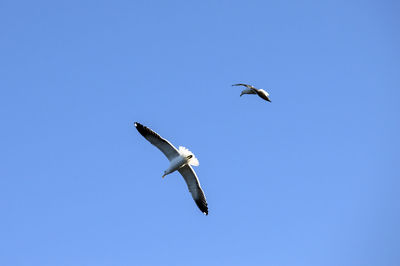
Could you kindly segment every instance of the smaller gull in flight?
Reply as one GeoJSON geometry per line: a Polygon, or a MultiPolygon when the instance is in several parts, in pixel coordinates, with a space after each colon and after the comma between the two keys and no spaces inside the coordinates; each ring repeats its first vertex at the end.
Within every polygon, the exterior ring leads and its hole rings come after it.
{"type": "Polygon", "coordinates": [[[262,89],[258,89],[252,86],[253,85],[243,84],[234,84],[231,86],[243,86],[247,88],[248,89],[243,90],[240,95],[241,96],[244,94],[256,94],[261,98],[269,102],[271,102],[271,100],[269,98],[269,93],[262,89]]]}

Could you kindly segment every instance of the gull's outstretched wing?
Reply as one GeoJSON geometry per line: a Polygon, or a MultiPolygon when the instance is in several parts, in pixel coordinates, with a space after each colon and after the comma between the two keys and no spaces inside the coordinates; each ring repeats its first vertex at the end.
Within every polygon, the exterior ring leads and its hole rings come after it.
{"type": "Polygon", "coordinates": [[[244,86],[250,89],[257,89],[251,85],[239,83],[240,84],[234,84],[231,86],[244,86]]]}
{"type": "Polygon", "coordinates": [[[155,132],[148,128],[148,127],[144,126],[139,123],[135,122],[134,124],[136,128],[142,136],[146,138],[149,142],[155,146],[170,160],[174,159],[175,157],[179,156],[179,152],[178,151],[170,142],[163,138],[155,132]]]}
{"type": "Polygon", "coordinates": [[[191,194],[198,207],[204,214],[208,215],[208,208],[205,196],[203,190],[202,190],[198,179],[196,174],[193,169],[190,165],[184,165],[186,166],[182,167],[178,170],[183,177],[188,187],[191,194]]]}
{"type": "Polygon", "coordinates": [[[257,94],[254,89],[247,89],[249,88],[245,89],[241,92],[240,96],[242,96],[244,94],[257,94]]]}

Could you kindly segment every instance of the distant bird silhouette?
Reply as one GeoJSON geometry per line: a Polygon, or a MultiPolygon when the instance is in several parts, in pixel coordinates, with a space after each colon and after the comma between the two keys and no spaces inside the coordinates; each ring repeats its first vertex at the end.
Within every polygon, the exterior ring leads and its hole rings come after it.
{"type": "Polygon", "coordinates": [[[185,148],[180,146],[178,151],[168,140],[163,138],[155,132],[139,123],[135,122],[134,124],[139,133],[144,137],[152,144],[158,148],[170,161],[170,165],[166,171],[164,171],[163,177],[177,170],[178,170],[184,179],[195,202],[200,210],[205,214],[208,215],[208,208],[205,196],[198,179],[196,174],[191,166],[191,165],[198,166],[199,162],[192,152],[185,148]]]}
{"type": "Polygon", "coordinates": [[[262,89],[258,89],[251,85],[245,84],[234,84],[231,86],[243,86],[247,88],[248,89],[243,90],[240,95],[241,96],[244,94],[256,94],[263,99],[269,102],[271,102],[271,100],[269,98],[269,93],[262,89]]]}

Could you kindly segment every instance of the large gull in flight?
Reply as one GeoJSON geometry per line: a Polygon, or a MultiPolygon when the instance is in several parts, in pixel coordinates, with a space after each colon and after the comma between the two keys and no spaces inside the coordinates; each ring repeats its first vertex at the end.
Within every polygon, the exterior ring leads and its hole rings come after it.
{"type": "Polygon", "coordinates": [[[146,138],[149,142],[155,146],[167,157],[170,162],[170,166],[164,172],[163,177],[177,170],[183,177],[195,202],[200,210],[205,214],[208,215],[208,208],[205,196],[198,179],[196,174],[191,165],[198,166],[199,162],[192,152],[185,148],[180,146],[178,151],[168,140],[163,138],[155,132],[137,122],[134,123],[136,128],[142,136],[146,138]]]}

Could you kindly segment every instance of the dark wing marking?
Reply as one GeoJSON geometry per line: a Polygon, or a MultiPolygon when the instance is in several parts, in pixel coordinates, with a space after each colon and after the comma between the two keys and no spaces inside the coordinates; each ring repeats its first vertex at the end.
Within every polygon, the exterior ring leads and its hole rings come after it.
{"type": "Polygon", "coordinates": [[[139,123],[135,122],[135,126],[139,133],[144,137],[152,144],[158,148],[169,160],[171,160],[180,154],[178,151],[170,142],[163,138],[155,132],[148,128],[148,127],[144,126],[139,123]]]}
{"type": "Polygon", "coordinates": [[[190,165],[184,165],[186,166],[182,167],[178,170],[183,177],[195,202],[200,210],[205,214],[208,215],[208,207],[205,196],[203,190],[202,190],[198,179],[196,174],[193,169],[190,165]]]}

